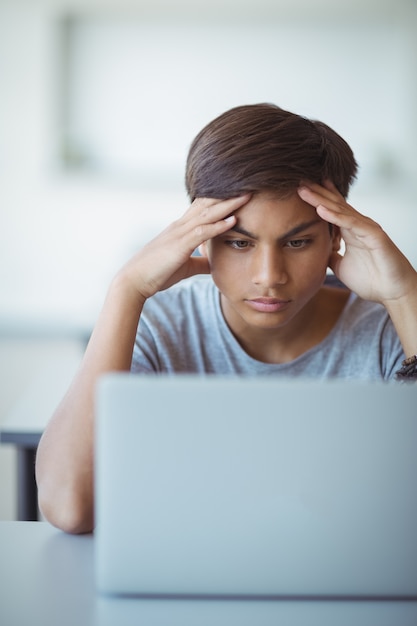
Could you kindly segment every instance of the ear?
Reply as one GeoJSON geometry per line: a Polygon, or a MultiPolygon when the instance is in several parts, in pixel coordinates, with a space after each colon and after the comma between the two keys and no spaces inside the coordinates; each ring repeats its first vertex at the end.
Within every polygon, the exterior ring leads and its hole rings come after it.
{"type": "Polygon", "coordinates": [[[207,246],[207,242],[204,242],[198,246],[198,250],[201,256],[207,258],[208,256],[207,246]]]}
{"type": "Polygon", "coordinates": [[[332,252],[337,252],[340,250],[341,244],[341,236],[340,229],[338,226],[332,225],[332,231],[331,235],[332,239],[332,252]]]}

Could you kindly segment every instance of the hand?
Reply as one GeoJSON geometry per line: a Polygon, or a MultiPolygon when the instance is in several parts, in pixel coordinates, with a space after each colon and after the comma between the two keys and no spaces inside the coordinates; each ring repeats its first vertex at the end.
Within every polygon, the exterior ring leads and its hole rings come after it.
{"type": "Polygon", "coordinates": [[[415,290],[417,274],[409,262],[378,224],[371,219],[361,214],[349,205],[331,182],[326,182],[324,186],[306,183],[298,191],[300,197],[315,208],[319,216],[340,229],[341,236],[345,243],[346,249],[343,256],[336,252],[331,255],[329,265],[336,275],[346,286],[365,299],[380,302],[386,306],[409,295],[411,290],[415,290]]]}
{"type": "Polygon", "coordinates": [[[250,198],[250,193],[241,196],[225,200],[202,198],[197,198],[183,216],[174,222],[136,254],[121,271],[122,276],[128,280],[144,301],[156,293],[169,287],[181,280],[196,274],[211,273],[208,263],[206,258],[191,256],[196,248],[204,242],[229,230],[235,223],[236,219],[232,213],[248,202],[250,198]]]}

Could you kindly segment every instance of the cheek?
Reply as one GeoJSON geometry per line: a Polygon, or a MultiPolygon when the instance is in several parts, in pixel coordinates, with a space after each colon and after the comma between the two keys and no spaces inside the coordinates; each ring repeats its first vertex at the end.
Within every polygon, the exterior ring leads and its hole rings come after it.
{"type": "Polygon", "coordinates": [[[316,266],[317,268],[322,267],[327,268],[331,256],[334,250],[337,245],[337,240],[332,238],[323,241],[321,245],[314,249],[314,251],[311,256],[310,262],[313,267],[316,266]]]}
{"type": "Polygon", "coordinates": [[[199,249],[201,254],[207,258],[210,267],[213,272],[218,270],[216,269],[224,267],[227,268],[227,264],[224,258],[225,257],[224,250],[223,246],[215,239],[204,243],[199,249]]]}
{"type": "Polygon", "coordinates": [[[306,271],[312,274],[326,274],[329,264],[330,257],[332,253],[331,245],[328,250],[323,250],[312,256],[309,260],[307,264],[306,271]]]}
{"type": "Polygon", "coordinates": [[[207,247],[207,256],[213,280],[219,289],[227,285],[228,289],[232,288],[242,282],[243,278],[248,275],[245,260],[241,256],[234,254],[230,254],[230,251],[224,246],[219,246],[215,244],[207,247]]]}

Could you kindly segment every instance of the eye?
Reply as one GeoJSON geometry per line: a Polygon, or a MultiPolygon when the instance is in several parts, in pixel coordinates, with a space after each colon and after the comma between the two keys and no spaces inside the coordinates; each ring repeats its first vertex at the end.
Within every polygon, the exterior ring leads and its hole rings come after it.
{"type": "Polygon", "coordinates": [[[299,249],[303,248],[307,246],[311,243],[312,239],[308,239],[304,238],[306,239],[299,239],[287,241],[285,245],[290,248],[293,249],[299,249]]]}
{"type": "Polygon", "coordinates": [[[230,247],[234,249],[242,250],[246,248],[250,245],[250,242],[249,242],[245,240],[240,240],[234,239],[236,240],[226,240],[226,244],[230,247]]]}

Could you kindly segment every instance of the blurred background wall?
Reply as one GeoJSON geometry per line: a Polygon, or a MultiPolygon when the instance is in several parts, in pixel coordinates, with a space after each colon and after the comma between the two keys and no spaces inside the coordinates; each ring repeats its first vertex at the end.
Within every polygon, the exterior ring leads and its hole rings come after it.
{"type": "MultiPolygon", "coordinates": [[[[201,127],[224,110],[239,104],[270,101],[301,114],[326,121],[351,143],[360,165],[359,177],[349,197],[355,207],[378,220],[417,267],[415,201],[417,173],[417,3],[413,0],[129,0],[0,0],[0,424],[38,370],[52,361],[58,362],[82,348],[92,327],[111,275],[136,249],[188,207],[183,182],[184,162],[190,142],[201,127]]],[[[0,446],[0,520],[14,516],[14,451],[6,446],[0,446]]]]}

